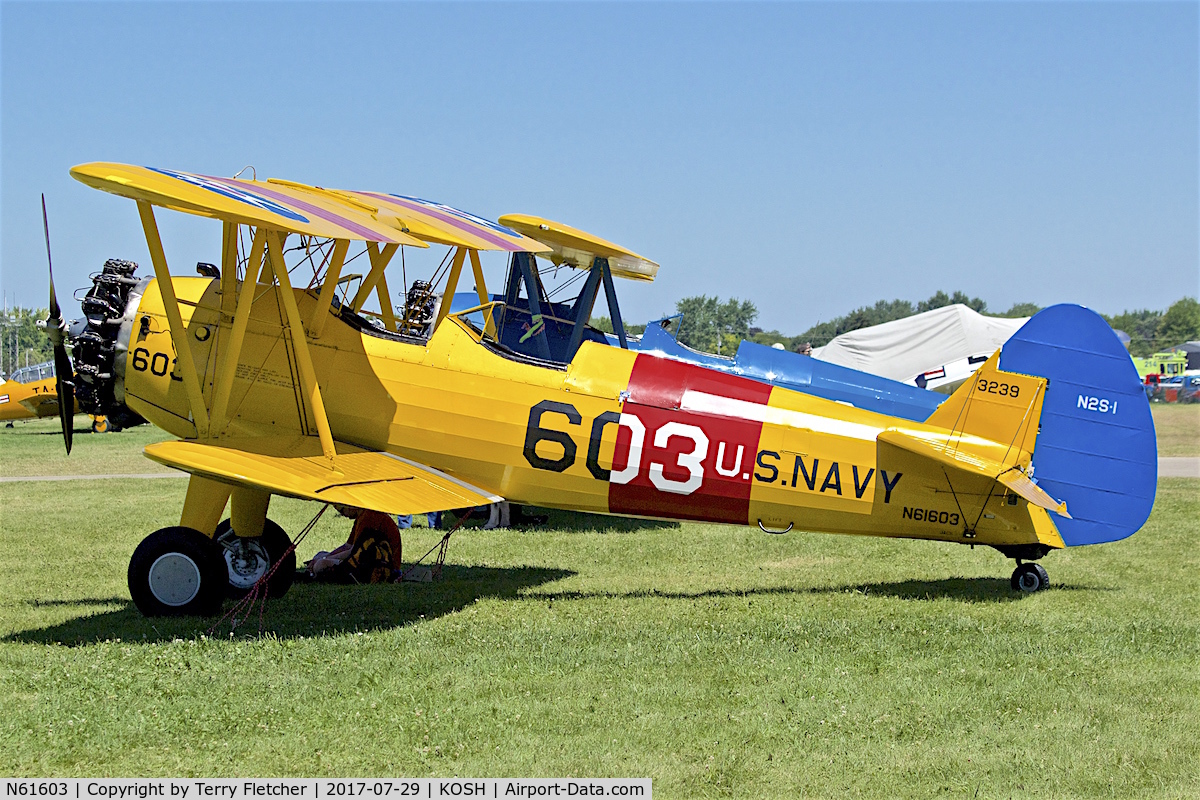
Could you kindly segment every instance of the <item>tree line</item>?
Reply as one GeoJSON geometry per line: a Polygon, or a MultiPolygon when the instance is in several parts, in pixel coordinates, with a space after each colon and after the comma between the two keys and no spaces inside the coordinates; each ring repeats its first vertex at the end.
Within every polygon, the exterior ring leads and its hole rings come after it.
{"type": "MultiPolygon", "coordinates": [[[[778,343],[793,351],[805,343],[820,347],[838,335],[957,303],[965,305],[981,313],[989,313],[986,302],[959,291],[949,294],[939,291],[927,299],[915,303],[903,299],[882,300],[826,322],[821,322],[796,335],[754,327],[758,311],[753,301],[704,295],[681,298],[675,305],[677,317],[668,327],[678,326],[677,340],[691,348],[705,352],[733,356],[741,339],[747,339],[769,346],[778,343]]],[[[1113,328],[1127,333],[1132,338],[1128,348],[1133,356],[1147,356],[1184,342],[1200,340],[1200,303],[1194,297],[1183,297],[1164,310],[1143,309],[1103,316],[1113,328]]],[[[48,310],[14,307],[0,317],[0,372],[8,375],[22,367],[52,360],[52,350],[47,339],[36,323],[48,315],[48,310]]],[[[1037,304],[1025,301],[992,316],[1014,318],[1031,316],[1042,308],[1037,304]]],[[[608,332],[613,332],[608,317],[594,317],[591,325],[608,332]]],[[[644,331],[645,325],[626,325],[627,334],[636,335],[644,331]]]]}
{"type": "Polygon", "coordinates": [[[44,320],[48,315],[48,309],[31,309],[15,307],[4,313],[0,313],[0,372],[7,376],[19,368],[52,360],[53,354],[49,341],[42,330],[36,324],[38,320],[44,320]]]}
{"type": "MultiPolygon", "coordinates": [[[[848,314],[815,324],[797,335],[753,326],[759,312],[752,301],[703,295],[683,298],[675,303],[675,311],[683,317],[668,324],[668,330],[678,326],[677,339],[694,350],[732,356],[742,338],[766,345],[780,344],[793,352],[806,343],[818,348],[841,334],[954,304],[962,304],[982,314],[1007,318],[1029,317],[1043,308],[1033,302],[1020,302],[1001,312],[991,312],[983,299],[958,291],[949,294],[939,290],[927,299],[916,302],[900,299],[884,300],[852,310],[848,314]]],[[[1164,311],[1144,309],[1103,316],[1114,329],[1125,331],[1131,338],[1129,348],[1132,355],[1145,356],[1188,341],[1200,340],[1200,302],[1191,297],[1183,297],[1164,311]]],[[[591,320],[594,325],[611,333],[611,326],[606,316],[591,320]]],[[[627,326],[630,333],[639,333],[645,326],[627,326]]]]}

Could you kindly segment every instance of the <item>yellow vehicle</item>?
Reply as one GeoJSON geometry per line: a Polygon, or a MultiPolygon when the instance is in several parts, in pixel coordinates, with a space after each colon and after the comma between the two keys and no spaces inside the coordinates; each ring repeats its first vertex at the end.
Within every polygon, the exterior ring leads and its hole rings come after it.
{"type": "MultiPolygon", "coordinates": [[[[538,217],[508,217],[501,226],[442,205],[395,195],[318,188],[292,182],[238,180],[106,163],[76,166],[70,174],[89,186],[136,200],[155,275],[138,279],[130,262],[110,261],[91,289],[87,330],[74,336],[74,382],[82,407],[97,414],[131,410],[179,438],[146,447],[147,457],[191,474],[179,525],[151,533],[134,552],[129,569],[130,594],[145,615],[212,613],[227,593],[244,592],[262,579],[276,596],[287,590],[294,561],[288,535],[267,518],[272,495],[410,514],[507,501],[564,509],[756,526],[769,533],[803,530],[925,539],[990,546],[1017,560],[1013,588],[1034,592],[1048,583],[1038,559],[1055,549],[1123,538],[1143,525],[1155,498],[1156,454],[1149,408],[1125,350],[1101,318],[1077,306],[1055,306],[1034,318],[924,423],[891,417],[702,367],[581,339],[561,361],[501,343],[505,302],[489,300],[478,252],[504,250],[523,269],[540,258],[589,271],[610,293],[613,275],[651,279],[658,265],[623,248],[538,217]],[[195,278],[171,275],[159,235],[156,206],[221,220],[220,269],[195,278]],[[399,247],[448,247],[442,295],[422,293],[399,314],[392,310],[386,269],[399,247]],[[448,301],[469,261],[481,304],[451,315],[448,301]],[[352,251],[365,255],[371,270],[352,297],[339,280],[352,251]],[[364,303],[373,292],[380,298],[378,318],[364,317],[364,303]]],[[[532,302],[518,345],[536,348],[545,328],[532,302]]],[[[46,324],[58,351],[66,343],[65,325],[57,314],[46,324]]],[[[536,281],[526,280],[526,301],[537,297],[536,281]]]]}
{"type": "Polygon", "coordinates": [[[34,365],[14,371],[12,375],[0,382],[0,422],[41,418],[59,414],[58,398],[52,363],[34,365]]]}
{"type": "MultiPolygon", "coordinates": [[[[14,421],[36,419],[60,415],[58,392],[53,361],[18,369],[5,380],[0,381],[0,421],[12,427],[14,421]]],[[[91,415],[93,432],[102,433],[120,430],[104,417],[91,415]]],[[[72,400],[73,414],[81,413],[76,402],[72,400]]]]}
{"type": "Polygon", "coordinates": [[[1139,375],[1145,380],[1147,376],[1156,375],[1162,378],[1169,378],[1184,374],[1187,368],[1187,352],[1162,352],[1146,357],[1133,357],[1133,361],[1139,375]]]}

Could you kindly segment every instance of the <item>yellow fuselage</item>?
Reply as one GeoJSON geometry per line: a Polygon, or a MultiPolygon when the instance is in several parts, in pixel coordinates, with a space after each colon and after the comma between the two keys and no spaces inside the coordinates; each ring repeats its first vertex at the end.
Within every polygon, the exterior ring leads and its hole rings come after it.
{"type": "Polygon", "coordinates": [[[54,377],[29,383],[21,383],[9,380],[0,383],[0,421],[9,421],[39,418],[58,415],[58,404],[56,384],[54,377]]]}
{"type": "MultiPolygon", "coordinates": [[[[570,364],[560,368],[505,352],[486,342],[469,324],[450,316],[428,341],[407,340],[351,321],[351,317],[327,319],[320,337],[308,342],[333,437],[360,447],[391,452],[436,468],[515,502],[584,511],[798,529],[1004,545],[1063,545],[1046,512],[989,484],[974,497],[953,496],[940,489],[940,472],[916,460],[886,454],[877,437],[882,431],[900,431],[935,441],[951,435],[945,428],[903,420],[680,362],[585,341],[570,364]]],[[[216,438],[316,433],[311,407],[307,407],[276,286],[259,285],[223,424],[208,434],[216,438]]],[[[156,282],[145,285],[117,369],[127,406],[182,439],[197,436],[156,282]]],[[[211,405],[219,351],[229,341],[232,319],[222,316],[219,281],[202,278],[173,279],[206,404],[211,405]]],[[[974,439],[971,452],[995,460],[1012,459],[1012,444],[974,439]]],[[[313,292],[295,291],[301,316],[307,323],[317,302],[313,292]]]]}

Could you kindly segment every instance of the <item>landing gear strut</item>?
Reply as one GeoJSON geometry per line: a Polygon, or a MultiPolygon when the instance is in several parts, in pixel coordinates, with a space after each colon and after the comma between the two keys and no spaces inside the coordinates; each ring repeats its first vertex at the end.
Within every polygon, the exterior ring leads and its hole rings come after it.
{"type": "Polygon", "coordinates": [[[1029,593],[1036,592],[1045,589],[1048,585],[1048,573],[1041,565],[1033,562],[1021,563],[1018,560],[1018,564],[1012,575],[1010,583],[1013,590],[1029,593]]]}
{"type": "Polygon", "coordinates": [[[225,520],[217,526],[214,538],[218,544],[222,553],[228,576],[227,596],[233,599],[240,599],[250,592],[258,581],[279,561],[283,560],[267,582],[267,595],[271,598],[282,597],[291,587],[296,571],[296,557],[293,549],[290,553],[291,540],[279,525],[266,519],[261,537],[238,537],[232,529],[230,520],[225,520]]]}

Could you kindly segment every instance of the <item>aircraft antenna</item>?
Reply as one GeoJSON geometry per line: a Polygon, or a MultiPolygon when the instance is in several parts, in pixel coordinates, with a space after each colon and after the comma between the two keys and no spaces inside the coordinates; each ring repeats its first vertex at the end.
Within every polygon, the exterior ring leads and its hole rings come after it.
{"type": "Polygon", "coordinates": [[[250,180],[257,181],[256,172],[255,168],[251,165],[247,165],[240,170],[232,176],[235,179],[239,178],[242,174],[248,170],[250,170],[252,176],[250,180]]]}

